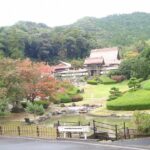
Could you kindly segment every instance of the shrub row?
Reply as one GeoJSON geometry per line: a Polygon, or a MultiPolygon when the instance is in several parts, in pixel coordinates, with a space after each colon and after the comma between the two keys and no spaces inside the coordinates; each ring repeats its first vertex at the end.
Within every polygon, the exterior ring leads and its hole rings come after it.
{"type": "Polygon", "coordinates": [[[109,76],[102,75],[101,77],[100,75],[100,80],[102,83],[103,84],[112,84],[116,83],[116,81],[108,77],[109,76]]]}
{"type": "Polygon", "coordinates": [[[87,83],[93,85],[97,85],[99,82],[95,80],[87,80],[87,83]]]}
{"type": "Polygon", "coordinates": [[[125,76],[121,75],[113,75],[112,74],[111,79],[117,81],[115,82],[120,82],[124,80],[125,80],[125,76]]]}
{"type": "Polygon", "coordinates": [[[112,105],[108,103],[107,105],[107,109],[112,110],[143,110],[150,109],[150,104],[133,104],[129,105],[131,104],[125,105],[112,105]]]}
{"type": "Polygon", "coordinates": [[[72,96],[65,94],[64,95],[60,95],[59,98],[60,103],[66,103],[73,102],[77,102],[83,100],[83,97],[80,95],[79,94],[72,96]]]}

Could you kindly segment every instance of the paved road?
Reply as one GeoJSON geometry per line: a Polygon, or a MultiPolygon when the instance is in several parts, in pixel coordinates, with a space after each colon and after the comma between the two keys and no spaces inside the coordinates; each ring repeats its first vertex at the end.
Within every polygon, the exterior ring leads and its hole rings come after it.
{"type": "Polygon", "coordinates": [[[119,142],[107,143],[81,142],[75,141],[77,142],[65,141],[57,141],[39,140],[32,139],[16,138],[8,138],[0,137],[0,150],[150,150],[150,138],[142,141],[148,141],[144,143],[146,144],[139,144],[139,141],[135,141],[132,143],[131,141],[119,142]],[[122,143],[124,144],[121,144],[122,143]]]}

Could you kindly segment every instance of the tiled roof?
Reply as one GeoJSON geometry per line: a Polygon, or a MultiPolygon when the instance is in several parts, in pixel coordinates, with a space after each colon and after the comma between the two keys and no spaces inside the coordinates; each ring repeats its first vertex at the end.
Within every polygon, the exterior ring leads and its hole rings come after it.
{"type": "Polygon", "coordinates": [[[119,51],[117,47],[111,47],[113,48],[109,48],[95,49],[91,50],[90,57],[88,58],[92,59],[103,58],[105,65],[114,64],[119,64],[120,62],[118,59],[118,57],[119,51]]]}
{"type": "Polygon", "coordinates": [[[103,64],[104,61],[102,57],[97,57],[93,58],[86,58],[84,62],[84,65],[93,64],[103,64]]]}

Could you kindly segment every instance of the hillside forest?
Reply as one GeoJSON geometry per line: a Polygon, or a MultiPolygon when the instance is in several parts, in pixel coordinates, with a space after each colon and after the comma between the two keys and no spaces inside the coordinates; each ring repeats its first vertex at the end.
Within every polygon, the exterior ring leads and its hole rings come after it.
{"type": "Polygon", "coordinates": [[[9,57],[13,59],[20,58],[24,58],[28,57],[33,60],[41,61],[45,61],[51,64],[55,63],[59,60],[64,60],[81,59],[81,60],[88,56],[91,49],[98,48],[116,46],[120,47],[122,57],[129,57],[137,54],[142,51],[146,44],[149,43],[150,35],[150,14],[137,12],[136,13],[119,15],[114,15],[99,19],[92,17],[86,17],[79,20],[73,24],[65,26],[61,26],[52,28],[42,23],[26,22],[21,21],[11,26],[3,27],[0,28],[0,57],[9,57]]]}

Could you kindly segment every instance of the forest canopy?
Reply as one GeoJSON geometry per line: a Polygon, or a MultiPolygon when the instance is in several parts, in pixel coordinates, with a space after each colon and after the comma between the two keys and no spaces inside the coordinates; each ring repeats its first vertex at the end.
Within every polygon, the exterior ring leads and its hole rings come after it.
{"type": "Polygon", "coordinates": [[[63,26],[51,28],[44,24],[40,23],[39,24],[32,22],[19,22],[12,26],[6,27],[0,27],[0,57],[9,57],[14,59],[19,58],[23,58],[28,57],[34,60],[39,60],[46,61],[51,63],[55,63],[59,59],[82,59],[89,55],[90,49],[95,48],[108,47],[112,46],[125,47],[139,42],[140,41],[145,41],[150,39],[150,14],[146,13],[136,13],[120,15],[114,15],[99,19],[92,17],[86,17],[79,20],[73,24],[67,26],[63,26]]]}

